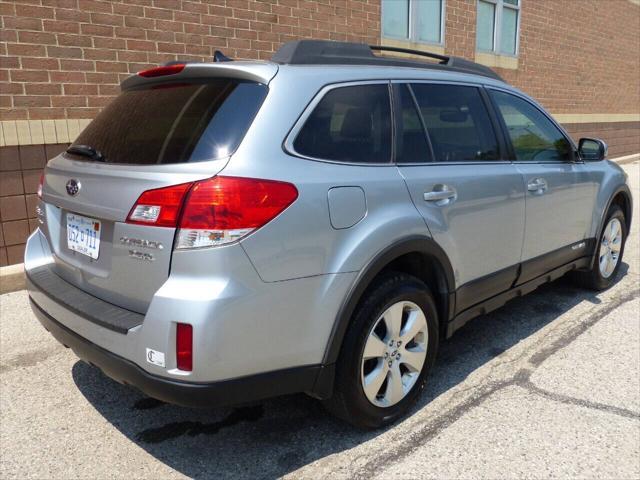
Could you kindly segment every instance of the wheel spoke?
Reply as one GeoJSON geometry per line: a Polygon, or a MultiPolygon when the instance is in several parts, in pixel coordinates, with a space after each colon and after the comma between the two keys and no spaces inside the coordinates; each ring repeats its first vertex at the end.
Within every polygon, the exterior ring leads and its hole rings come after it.
{"type": "Polygon", "coordinates": [[[405,345],[415,338],[422,330],[426,330],[426,318],[421,310],[411,310],[408,315],[408,318],[406,324],[400,333],[400,337],[404,345],[405,345]]]}
{"type": "Polygon", "coordinates": [[[604,235],[603,238],[607,240],[607,244],[611,239],[611,234],[612,226],[611,222],[610,222],[605,229],[604,235]]]}
{"type": "Polygon", "coordinates": [[[372,332],[367,340],[365,347],[363,356],[364,360],[383,357],[386,350],[386,345],[376,334],[372,332]]]}
{"type": "Polygon", "coordinates": [[[387,386],[384,397],[385,400],[388,405],[392,405],[400,401],[404,396],[404,387],[402,381],[402,375],[398,364],[396,362],[389,370],[389,379],[387,383],[387,386]]]}
{"type": "Polygon", "coordinates": [[[618,235],[620,229],[620,225],[618,221],[617,220],[610,222],[610,231],[609,242],[611,243],[615,240],[618,235]]]}
{"type": "Polygon", "coordinates": [[[387,363],[382,360],[376,368],[364,377],[363,388],[370,401],[375,402],[376,398],[385,379],[389,370],[387,363]]]}
{"type": "Polygon", "coordinates": [[[398,302],[390,307],[384,314],[384,320],[388,331],[387,336],[391,338],[398,338],[400,333],[404,308],[404,304],[402,302],[398,302]]]}
{"type": "Polygon", "coordinates": [[[413,371],[420,372],[425,361],[426,353],[423,349],[417,350],[411,349],[413,350],[404,350],[401,354],[401,358],[400,363],[405,364],[413,371]]]}
{"type": "Polygon", "coordinates": [[[616,252],[620,252],[621,248],[621,236],[617,237],[611,242],[609,246],[612,251],[618,253],[616,252]]]}

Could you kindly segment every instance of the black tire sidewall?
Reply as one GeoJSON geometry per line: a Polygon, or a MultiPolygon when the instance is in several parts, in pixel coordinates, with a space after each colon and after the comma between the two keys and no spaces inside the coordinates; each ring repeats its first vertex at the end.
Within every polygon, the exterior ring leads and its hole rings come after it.
{"type": "Polygon", "coordinates": [[[414,277],[403,274],[396,274],[385,279],[367,295],[366,300],[360,305],[355,314],[353,323],[347,333],[339,361],[337,381],[352,423],[365,428],[376,428],[393,422],[407,411],[417,399],[424,387],[426,378],[435,361],[439,340],[437,311],[432,297],[426,285],[414,277]],[[397,404],[384,408],[373,405],[365,395],[361,382],[361,361],[366,341],[374,324],[385,310],[398,301],[411,301],[421,308],[427,321],[428,334],[427,357],[420,375],[410,392],[397,404]]]}

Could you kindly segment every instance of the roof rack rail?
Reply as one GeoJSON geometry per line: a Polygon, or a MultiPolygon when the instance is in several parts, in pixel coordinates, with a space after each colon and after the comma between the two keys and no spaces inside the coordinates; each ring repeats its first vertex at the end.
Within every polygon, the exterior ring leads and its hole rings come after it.
{"type": "Polygon", "coordinates": [[[285,43],[272,55],[272,61],[282,64],[297,65],[355,65],[390,66],[444,70],[480,75],[498,80],[504,81],[499,75],[490,68],[459,57],[449,56],[423,51],[375,45],[371,46],[360,43],[339,42],[322,40],[298,40],[285,43]],[[435,59],[441,61],[436,63],[410,59],[374,55],[373,51],[387,51],[411,54],[435,59]]]}
{"type": "Polygon", "coordinates": [[[448,56],[425,51],[404,48],[388,46],[376,45],[369,45],[370,49],[376,51],[389,51],[394,52],[411,54],[421,56],[432,58],[440,60],[444,62],[443,64],[449,61],[450,57],[448,56]]]}

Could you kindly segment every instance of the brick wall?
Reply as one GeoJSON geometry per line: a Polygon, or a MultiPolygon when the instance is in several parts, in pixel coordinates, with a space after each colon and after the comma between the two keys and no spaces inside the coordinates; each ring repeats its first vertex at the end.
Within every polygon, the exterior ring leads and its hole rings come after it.
{"type": "MultiPolygon", "coordinates": [[[[119,83],[130,74],[172,59],[210,60],[217,48],[233,58],[268,58],[284,42],[300,38],[310,38],[380,43],[380,0],[129,0],[113,1],[91,0],[3,0],[0,4],[0,121],[41,120],[52,128],[53,120],[90,119],[119,91],[119,83]]],[[[506,80],[538,99],[552,113],[562,115],[627,115],[640,113],[640,57],[640,6],[628,0],[522,0],[518,69],[497,69],[506,80]]],[[[27,233],[34,228],[35,191],[43,163],[64,147],[72,132],[53,134],[57,145],[0,146],[0,265],[20,262],[27,233]]],[[[445,53],[475,59],[476,0],[446,0],[445,33],[445,53]]],[[[569,123],[565,125],[573,137],[598,136],[609,142],[611,157],[640,152],[640,121],[592,123],[569,123]]],[[[83,124],[75,120],[75,132],[83,124]]]]}
{"type": "Polygon", "coordinates": [[[176,0],[131,0],[119,2],[92,0],[19,0],[0,3],[0,12],[2,16],[0,86],[3,92],[0,114],[4,120],[79,118],[92,118],[119,90],[118,84],[131,73],[174,59],[210,60],[217,48],[233,58],[268,58],[281,43],[301,37],[374,43],[379,40],[380,0],[338,0],[319,2],[307,0],[208,0],[204,2],[176,0]]]}
{"type": "Polygon", "coordinates": [[[37,188],[40,176],[47,159],[56,155],[66,148],[65,145],[48,145],[4,147],[0,147],[0,266],[22,262],[25,241],[29,233],[34,230],[37,224],[35,211],[37,202],[37,188]]]}

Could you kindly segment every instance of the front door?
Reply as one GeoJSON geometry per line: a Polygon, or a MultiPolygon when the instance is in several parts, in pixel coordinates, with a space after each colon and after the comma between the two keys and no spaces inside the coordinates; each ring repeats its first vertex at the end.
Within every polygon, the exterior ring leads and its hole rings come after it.
{"type": "Polygon", "coordinates": [[[488,111],[480,86],[427,83],[413,83],[409,86],[400,84],[395,85],[397,104],[397,137],[396,161],[416,207],[424,218],[433,237],[444,250],[453,265],[456,283],[456,313],[510,288],[517,277],[524,233],[525,194],[521,174],[513,164],[502,159],[495,124],[488,111]]]}
{"type": "Polygon", "coordinates": [[[519,283],[526,282],[555,268],[592,253],[594,243],[590,236],[592,217],[596,188],[583,163],[574,161],[573,146],[560,129],[539,109],[524,98],[499,90],[489,90],[504,122],[511,143],[515,165],[522,175],[526,190],[526,214],[525,237],[522,256],[522,270],[519,283]]]}

